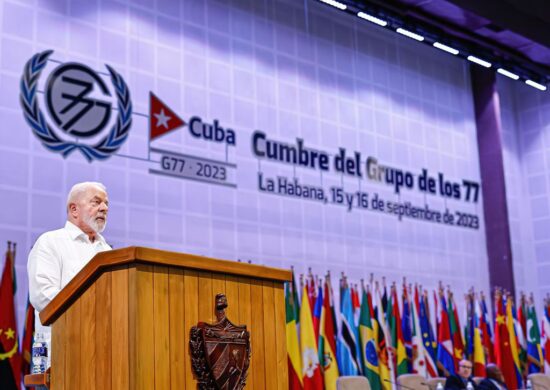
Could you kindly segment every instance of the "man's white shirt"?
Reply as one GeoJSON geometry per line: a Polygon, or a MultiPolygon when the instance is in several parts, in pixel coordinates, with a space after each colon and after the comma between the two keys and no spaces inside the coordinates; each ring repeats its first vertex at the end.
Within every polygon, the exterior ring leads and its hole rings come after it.
{"type": "Polygon", "coordinates": [[[29,277],[29,294],[30,302],[36,310],[35,332],[43,333],[48,342],[50,341],[50,327],[43,327],[38,316],[38,312],[42,311],[47,305],[92,258],[98,253],[112,249],[101,235],[97,234],[94,243],[90,241],[88,235],[71,222],[67,221],[64,228],[42,234],[35,243],[29,255],[27,268],[29,277]]]}
{"type": "Polygon", "coordinates": [[[89,236],[72,223],[67,221],[64,228],[44,233],[38,238],[29,255],[28,265],[30,300],[37,311],[42,311],[45,307],[59,292],[97,253],[112,249],[98,233],[93,243],[89,240],[89,236]]]}

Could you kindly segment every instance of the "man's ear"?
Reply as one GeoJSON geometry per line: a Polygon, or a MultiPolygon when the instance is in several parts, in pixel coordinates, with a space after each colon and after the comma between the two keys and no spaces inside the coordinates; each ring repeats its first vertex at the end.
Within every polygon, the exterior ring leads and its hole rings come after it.
{"type": "Polygon", "coordinates": [[[71,216],[76,218],[76,217],[78,213],[77,207],[76,203],[70,203],[68,209],[69,209],[69,213],[71,216]]]}

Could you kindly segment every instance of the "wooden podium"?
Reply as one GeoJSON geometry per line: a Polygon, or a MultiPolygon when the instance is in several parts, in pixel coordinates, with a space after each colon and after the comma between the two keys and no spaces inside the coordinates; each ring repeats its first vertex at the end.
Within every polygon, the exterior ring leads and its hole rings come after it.
{"type": "Polygon", "coordinates": [[[291,271],[138,247],[130,247],[97,254],[39,315],[43,324],[52,326],[52,351],[50,385],[51,390],[94,389],[111,390],[138,389],[197,389],[197,383],[192,373],[189,343],[190,329],[200,321],[215,323],[214,300],[216,293],[225,293],[228,301],[227,317],[234,323],[247,325],[252,353],[246,389],[287,389],[288,377],[285,326],[285,301],[283,283],[291,280],[291,271]]]}

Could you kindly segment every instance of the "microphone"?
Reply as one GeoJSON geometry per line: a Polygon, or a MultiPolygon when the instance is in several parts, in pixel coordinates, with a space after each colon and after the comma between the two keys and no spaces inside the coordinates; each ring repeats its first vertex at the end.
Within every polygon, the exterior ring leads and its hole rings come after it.
{"type": "Polygon", "coordinates": [[[409,390],[415,390],[414,388],[400,384],[396,382],[386,379],[383,380],[387,382],[388,382],[404,389],[409,390]]]}

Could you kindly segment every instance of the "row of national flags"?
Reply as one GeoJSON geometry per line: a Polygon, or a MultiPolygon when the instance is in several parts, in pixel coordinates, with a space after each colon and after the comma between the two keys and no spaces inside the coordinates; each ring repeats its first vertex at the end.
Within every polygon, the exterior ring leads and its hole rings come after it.
{"type": "MultiPolygon", "coordinates": [[[[445,290],[442,285],[432,293],[418,285],[407,284],[405,280],[399,288],[394,282],[388,289],[383,278],[381,284],[371,276],[369,283],[351,284],[344,275],[340,278],[338,300],[336,301],[329,273],[323,280],[310,274],[285,285],[286,315],[286,329],[289,375],[289,389],[321,389],[336,390],[336,380],[341,375],[364,375],[369,380],[372,390],[396,390],[395,380],[401,374],[416,373],[428,378],[447,375],[457,372],[460,359],[466,358],[474,363],[474,376],[485,376],[485,364],[496,363],[502,368],[508,390],[524,388],[526,375],[534,373],[550,373],[550,296],[545,299],[540,319],[537,313],[533,297],[521,294],[516,305],[511,295],[498,289],[494,293],[494,315],[490,316],[485,294],[471,291],[464,297],[465,316],[460,318],[454,296],[449,287],[445,290]]],[[[9,242],[0,283],[0,390],[21,390],[21,378],[30,372],[31,351],[34,331],[34,310],[28,301],[23,336],[18,338],[15,308],[16,279],[15,274],[15,246],[9,242]]]]}
{"type": "Polygon", "coordinates": [[[5,256],[4,266],[0,282],[0,389],[5,390],[20,390],[23,376],[30,373],[31,364],[31,351],[33,339],[34,327],[34,308],[27,302],[27,309],[23,337],[20,343],[18,336],[15,307],[16,280],[15,273],[15,258],[16,246],[8,241],[8,249],[5,256]]]}
{"type": "Polygon", "coordinates": [[[457,372],[460,360],[467,359],[474,363],[474,376],[486,377],[485,367],[489,363],[496,363],[501,367],[509,390],[524,388],[526,375],[533,373],[550,373],[550,297],[544,301],[543,313],[539,321],[533,298],[521,294],[517,308],[510,294],[497,289],[494,296],[494,316],[490,315],[485,295],[471,290],[464,298],[465,313],[461,318],[452,290],[441,285],[433,293],[417,285],[407,284],[404,279],[401,287],[394,283],[387,288],[384,278],[380,284],[371,277],[369,283],[351,284],[344,275],[340,278],[338,299],[336,303],[329,273],[324,280],[310,273],[285,285],[287,342],[289,375],[289,389],[335,389],[338,376],[363,375],[368,379],[372,390],[396,390],[396,378],[403,374],[416,373],[428,378],[446,376],[457,372]]]}

